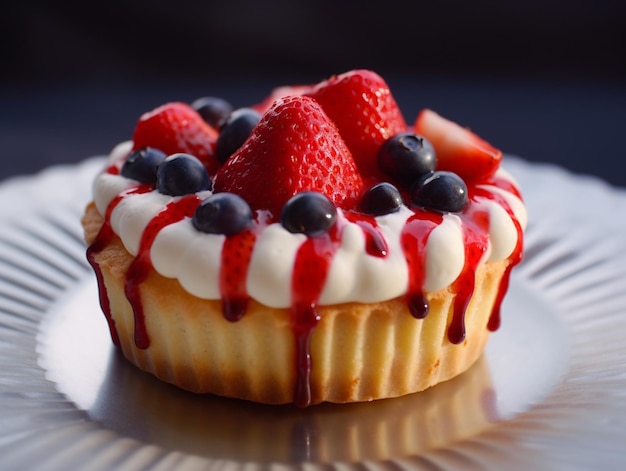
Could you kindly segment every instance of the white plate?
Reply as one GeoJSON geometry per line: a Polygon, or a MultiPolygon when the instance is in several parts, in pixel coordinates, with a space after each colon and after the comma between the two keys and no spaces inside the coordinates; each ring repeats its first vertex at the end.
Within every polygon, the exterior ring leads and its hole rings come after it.
{"type": "Polygon", "coordinates": [[[269,407],[209,396],[194,396],[158,381],[128,365],[112,347],[97,300],[95,283],[86,263],[79,218],[90,194],[90,183],[102,160],[93,158],[78,166],[52,168],[34,177],[15,179],[0,186],[0,470],[51,469],[128,470],[278,468],[282,470],[336,468],[435,469],[623,469],[626,465],[626,343],[626,193],[589,178],[574,176],[553,166],[533,165],[509,156],[505,164],[522,185],[530,214],[525,260],[515,273],[503,311],[503,327],[492,337],[482,360],[464,375],[417,395],[365,404],[317,406],[302,410],[291,407],[269,407]]]}

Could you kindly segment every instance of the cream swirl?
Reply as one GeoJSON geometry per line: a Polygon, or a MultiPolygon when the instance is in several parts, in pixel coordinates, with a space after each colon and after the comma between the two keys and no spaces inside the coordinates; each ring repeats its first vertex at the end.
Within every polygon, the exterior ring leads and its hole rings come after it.
{"type": "MultiPolygon", "coordinates": [[[[334,254],[319,300],[320,306],[350,302],[381,302],[406,294],[409,275],[408,263],[402,245],[402,233],[407,221],[415,212],[403,205],[399,211],[375,218],[375,222],[387,245],[385,257],[374,256],[366,251],[366,235],[358,224],[350,221],[340,208],[338,216],[343,226],[338,248],[334,254]]],[[[199,232],[193,226],[189,217],[161,228],[149,250],[153,268],[164,277],[178,280],[183,288],[194,296],[205,299],[220,299],[221,252],[226,236],[199,232]]],[[[247,294],[262,304],[276,308],[286,308],[292,305],[292,277],[297,251],[306,239],[304,235],[290,233],[277,222],[262,227],[255,241],[246,281],[247,294]]],[[[507,172],[499,169],[495,181],[505,181],[506,185],[480,184],[481,193],[472,199],[473,210],[488,214],[488,243],[483,256],[488,261],[504,260],[511,256],[518,243],[518,227],[524,230],[527,220],[525,206],[518,196],[505,188],[517,188],[517,184],[507,172]]],[[[423,291],[432,292],[446,288],[458,278],[466,262],[463,224],[469,223],[463,214],[446,214],[428,237],[425,250],[423,291]]],[[[110,214],[111,229],[119,236],[128,252],[136,257],[145,227],[164,207],[177,198],[154,191],[126,194],[110,214]]],[[[96,179],[93,187],[95,206],[102,215],[116,197],[137,183],[120,175],[103,171],[96,179]]],[[[111,152],[108,165],[121,161],[130,149],[131,143],[122,143],[111,152]]],[[[211,192],[203,192],[199,198],[207,197],[211,192]]]]}

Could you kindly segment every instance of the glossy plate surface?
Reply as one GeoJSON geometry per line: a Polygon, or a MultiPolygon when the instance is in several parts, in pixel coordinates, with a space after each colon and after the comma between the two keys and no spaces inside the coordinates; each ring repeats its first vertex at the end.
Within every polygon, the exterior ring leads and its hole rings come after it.
{"type": "Polygon", "coordinates": [[[79,219],[90,194],[91,181],[103,160],[91,159],[78,166],[51,168],[34,177],[14,179],[0,186],[0,470],[52,469],[129,470],[278,468],[282,470],[334,468],[437,469],[623,469],[626,465],[626,343],[626,193],[592,179],[572,175],[555,167],[531,164],[509,156],[504,164],[521,183],[530,214],[525,260],[515,273],[503,312],[503,327],[491,338],[484,358],[464,375],[417,395],[365,404],[318,406],[303,410],[290,407],[269,407],[209,396],[194,396],[162,383],[130,366],[112,347],[97,301],[95,281],[86,263],[79,219]]]}

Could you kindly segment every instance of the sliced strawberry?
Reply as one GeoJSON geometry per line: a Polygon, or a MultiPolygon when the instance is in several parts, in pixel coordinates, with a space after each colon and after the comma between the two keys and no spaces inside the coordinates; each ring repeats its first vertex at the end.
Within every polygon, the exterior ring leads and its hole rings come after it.
{"type": "Polygon", "coordinates": [[[271,212],[275,221],[279,218],[282,208],[288,199],[297,193],[308,190],[322,192],[338,207],[347,208],[355,205],[363,189],[363,183],[350,152],[332,122],[313,99],[302,96],[292,96],[278,99],[264,115],[248,139],[237,152],[230,157],[217,173],[214,185],[216,191],[226,191],[235,193],[244,198],[254,210],[265,209],[271,212]]]}
{"type": "Polygon", "coordinates": [[[171,102],[163,105],[141,116],[136,126],[133,137],[133,146],[135,150],[145,147],[153,147],[167,154],[182,152],[191,154],[201,160],[208,170],[210,175],[214,175],[218,167],[218,161],[214,154],[214,148],[217,137],[217,131],[206,123],[197,112],[187,104],[180,102],[171,102]]]}
{"type": "Polygon", "coordinates": [[[462,127],[456,123],[447,119],[428,109],[424,109],[418,116],[414,126],[414,131],[428,139],[435,149],[437,156],[437,169],[451,171],[457,174],[467,182],[481,181],[493,175],[498,168],[502,159],[502,152],[466,128],[462,127]]]}
{"type": "Polygon", "coordinates": [[[277,99],[289,96],[298,96],[310,92],[313,86],[307,85],[289,85],[287,86],[281,86],[273,89],[269,95],[264,100],[257,104],[251,107],[262,114],[268,110],[277,99]]]}
{"type": "Polygon", "coordinates": [[[377,160],[378,150],[388,138],[400,132],[406,131],[406,124],[401,112],[385,81],[377,74],[368,70],[354,70],[331,78],[318,84],[307,95],[318,101],[326,113],[335,123],[352,154],[363,176],[380,176],[377,160]]]}

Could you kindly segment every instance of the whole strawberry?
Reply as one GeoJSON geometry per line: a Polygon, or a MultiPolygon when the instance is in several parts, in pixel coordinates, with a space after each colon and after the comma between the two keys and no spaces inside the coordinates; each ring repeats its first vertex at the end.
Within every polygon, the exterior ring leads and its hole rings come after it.
{"type": "Polygon", "coordinates": [[[214,154],[214,148],[217,137],[217,131],[206,123],[198,113],[191,106],[181,102],[170,102],[140,116],[133,135],[133,148],[137,150],[146,147],[155,148],[167,154],[182,153],[188,153],[198,158],[206,167],[210,175],[214,175],[218,167],[218,161],[214,154]]]}
{"type": "Polygon", "coordinates": [[[385,81],[377,74],[368,70],[355,70],[333,77],[316,85],[307,95],[315,99],[321,106],[337,127],[351,152],[363,177],[380,176],[377,160],[378,151],[384,142],[393,135],[406,131],[407,127],[401,112],[385,81]]]}
{"type": "Polygon", "coordinates": [[[364,186],[351,154],[334,125],[317,102],[306,96],[291,96],[276,100],[271,108],[267,111],[242,147],[223,164],[216,176],[214,186],[216,192],[231,192],[243,197],[254,210],[269,210],[276,221],[279,217],[283,206],[292,196],[303,191],[316,191],[325,195],[337,206],[346,208],[355,206],[364,186]]]}

